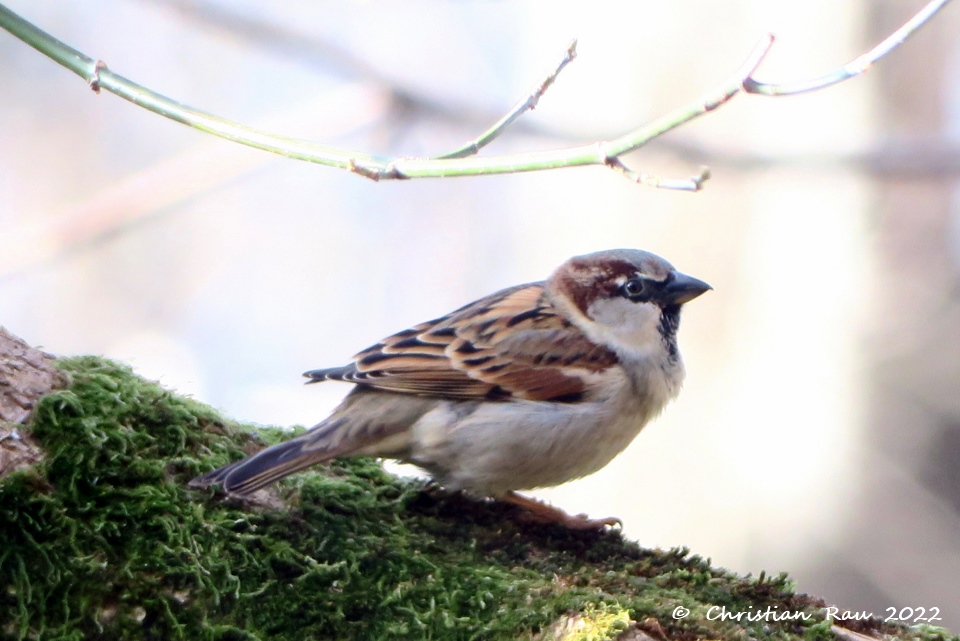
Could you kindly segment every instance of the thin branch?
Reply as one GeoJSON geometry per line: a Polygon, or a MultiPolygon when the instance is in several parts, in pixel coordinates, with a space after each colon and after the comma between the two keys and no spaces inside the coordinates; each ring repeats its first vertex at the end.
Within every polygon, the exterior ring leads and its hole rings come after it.
{"type": "Polygon", "coordinates": [[[710,178],[710,171],[708,167],[702,165],[697,175],[684,179],[665,179],[656,175],[645,172],[633,170],[628,167],[618,158],[612,158],[608,164],[610,168],[636,183],[645,186],[682,191],[699,191],[706,180],[710,178]]]}
{"type": "Polygon", "coordinates": [[[435,157],[437,159],[446,159],[461,158],[477,154],[480,149],[491,142],[524,113],[535,108],[546,91],[554,82],[560,73],[576,56],[576,49],[577,41],[575,38],[568,46],[564,56],[556,67],[530,94],[526,99],[519,102],[502,118],[480,136],[455,150],[435,157]]]}
{"type": "MultiPolygon", "coordinates": [[[[372,83],[395,96],[395,102],[402,104],[404,110],[415,110],[422,116],[447,121],[459,127],[474,127],[496,119],[499,115],[473,104],[454,101],[447,95],[441,101],[416,86],[404,83],[381,70],[353,52],[323,38],[315,32],[306,33],[276,22],[261,14],[249,15],[235,5],[226,6],[210,0],[140,0],[175,12],[179,18],[190,21],[199,28],[218,30],[271,53],[306,64],[311,69],[349,79],[358,79],[372,83]]],[[[931,140],[911,139],[882,140],[857,149],[799,153],[768,153],[708,146],[677,136],[658,141],[657,148],[693,165],[704,164],[749,171],[774,165],[801,166],[844,165],[875,175],[920,176],[952,176],[960,172],[960,146],[931,140]]],[[[549,127],[538,120],[514,121],[510,131],[552,141],[573,144],[582,141],[582,137],[568,130],[549,127]]],[[[930,19],[922,13],[912,20],[930,19]]]]}
{"type": "Polygon", "coordinates": [[[716,109],[734,97],[760,65],[774,43],[775,37],[771,34],[767,34],[757,43],[747,59],[734,75],[723,86],[707,95],[699,101],[680,108],[614,140],[609,142],[607,152],[609,157],[616,157],[637,149],[649,141],[698,117],[716,109]]]}
{"type": "MultiPolygon", "coordinates": [[[[219,30],[275,54],[307,64],[311,69],[350,80],[361,80],[373,83],[395,95],[395,101],[406,109],[413,109],[427,117],[446,120],[461,127],[483,125],[499,117],[499,113],[468,103],[437,99],[417,86],[403,83],[367,62],[361,57],[313,33],[307,34],[269,20],[261,15],[248,15],[234,5],[226,6],[207,0],[141,0],[163,8],[175,10],[177,16],[203,28],[219,30]]],[[[535,136],[561,140],[574,140],[569,134],[547,130],[543,125],[528,120],[512,123],[512,130],[535,136]]]]}
{"type": "MultiPolygon", "coordinates": [[[[514,154],[507,156],[475,157],[460,159],[430,159],[398,158],[383,164],[368,164],[356,159],[350,170],[374,180],[438,176],[450,162],[464,163],[456,175],[477,175],[495,173],[514,173],[573,166],[596,165],[608,166],[627,176],[640,175],[625,167],[619,157],[640,148],[661,135],[713,110],[728,101],[740,91],[743,83],[757,68],[773,44],[773,35],[766,35],[754,48],[747,60],[729,81],[699,101],[674,111],[611,141],[604,141],[572,148],[514,154]]],[[[671,189],[690,190],[688,179],[665,179],[646,174],[647,178],[640,183],[671,189]]]]}
{"type": "Polygon", "coordinates": [[[893,33],[872,49],[830,73],[813,79],[788,83],[768,83],[749,78],[744,82],[744,89],[747,93],[774,96],[791,95],[818,90],[847,80],[865,72],[875,63],[899,46],[952,0],[933,0],[893,33]]]}
{"type": "Polygon", "coordinates": [[[188,107],[110,71],[104,61],[91,58],[56,39],[0,4],[0,26],[13,35],[84,79],[95,92],[106,90],[148,110],[194,128],[243,144],[289,157],[347,169],[353,159],[376,160],[373,156],[343,150],[306,141],[270,134],[188,107]]]}
{"type": "MultiPolygon", "coordinates": [[[[726,83],[700,101],[685,106],[614,139],[576,147],[498,156],[477,156],[429,158],[400,157],[389,159],[267,133],[183,105],[110,71],[102,61],[92,59],[50,36],[0,4],[0,26],[39,51],[85,79],[94,90],[104,89],[149,110],[191,127],[256,148],[293,158],[341,168],[374,180],[501,174],[590,165],[606,166],[640,183],[675,189],[699,189],[708,174],[704,172],[691,179],[665,179],[627,168],[620,156],[638,149],[667,132],[717,108],[745,89],[763,95],[788,95],[798,90],[787,85],[759,83],[751,78],[773,43],[773,35],[763,38],[739,71],[726,83]]],[[[950,0],[936,0],[875,49],[862,58],[872,63],[888,53],[950,0]]],[[[526,110],[522,102],[520,111],[515,109],[478,139],[453,153],[470,154],[496,136],[526,110]]],[[[827,77],[824,87],[862,73],[869,64],[857,66],[851,63],[827,77]]],[[[556,74],[552,74],[542,88],[531,95],[534,104],[556,74]]],[[[803,90],[819,88],[813,80],[803,90]]]]}

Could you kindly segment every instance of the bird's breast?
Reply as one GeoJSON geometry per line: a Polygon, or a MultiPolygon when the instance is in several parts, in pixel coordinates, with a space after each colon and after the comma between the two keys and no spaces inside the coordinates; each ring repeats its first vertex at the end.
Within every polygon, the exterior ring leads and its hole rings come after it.
{"type": "Polygon", "coordinates": [[[496,496],[509,491],[553,486],[596,472],[608,463],[629,444],[649,421],[658,414],[671,396],[671,384],[652,372],[644,389],[638,391],[637,381],[622,368],[611,368],[605,379],[592,381],[584,401],[569,403],[519,400],[481,403],[472,407],[469,413],[458,412],[453,400],[451,407],[439,408],[427,415],[414,428],[415,441],[409,460],[426,468],[448,487],[496,496]]]}

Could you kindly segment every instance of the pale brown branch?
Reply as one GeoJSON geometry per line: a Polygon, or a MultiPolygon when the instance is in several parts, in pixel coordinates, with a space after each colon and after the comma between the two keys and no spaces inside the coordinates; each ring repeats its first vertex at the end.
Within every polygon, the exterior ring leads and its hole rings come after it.
{"type": "Polygon", "coordinates": [[[611,158],[607,165],[612,169],[637,184],[655,188],[695,192],[701,190],[704,182],[710,178],[710,171],[708,167],[702,165],[697,174],[688,178],[674,179],[666,178],[646,172],[634,170],[625,165],[620,158],[611,158]]]}

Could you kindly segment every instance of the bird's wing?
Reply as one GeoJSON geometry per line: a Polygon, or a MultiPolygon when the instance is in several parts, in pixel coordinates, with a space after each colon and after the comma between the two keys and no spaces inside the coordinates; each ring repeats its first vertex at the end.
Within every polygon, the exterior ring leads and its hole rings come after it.
{"type": "Polygon", "coordinates": [[[395,334],[357,354],[352,363],[344,367],[311,371],[304,375],[314,380],[343,380],[382,390],[456,399],[517,399],[562,401],[575,400],[584,392],[588,375],[616,365],[618,361],[614,352],[591,341],[560,314],[545,295],[543,283],[533,283],[503,290],[457,310],[448,315],[395,334]]]}

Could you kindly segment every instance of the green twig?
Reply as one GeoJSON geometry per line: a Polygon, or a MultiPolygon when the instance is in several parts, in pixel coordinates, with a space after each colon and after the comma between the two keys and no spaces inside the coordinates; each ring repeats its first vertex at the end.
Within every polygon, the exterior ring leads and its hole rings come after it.
{"type": "Polygon", "coordinates": [[[481,148],[490,143],[523,114],[528,111],[535,109],[540,99],[557,78],[559,74],[576,56],[576,49],[577,41],[573,40],[569,45],[564,56],[558,65],[530,94],[527,98],[517,103],[510,112],[498,121],[489,129],[475,139],[450,152],[434,157],[438,159],[446,159],[461,158],[477,154],[481,148]]]}
{"type": "Polygon", "coordinates": [[[186,125],[246,145],[292,158],[345,169],[374,180],[502,174],[590,165],[604,165],[641,184],[663,188],[698,191],[709,174],[706,168],[690,179],[667,179],[628,168],[620,157],[644,146],[661,135],[717,108],[743,90],[764,95],[782,95],[815,89],[842,81],[865,71],[868,66],[891,51],[951,0],[934,0],[900,29],[871,51],[833,73],[818,80],[790,85],[778,85],[756,82],[752,76],[773,44],[773,35],[765,36],[754,49],[740,70],[718,89],[696,102],[686,105],[612,140],[575,147],[536,152],[481,157],[475,154],[536,103],[560,72],[575,57],[575,43],[571,44],[559,66],[523,101],[481,136],[456,150],[435,158],[401,157],[390,159],[263,132],[186,106],[110,71],[104,62],[89,57],[54,38],[0,4],[0,27],[85,79],[94,91],[106,90],[149,110],[186,125]]]}
{"type": "Polygon", "coordinates": [[[84,79],[97,94],[103,89],[153,112],[194,128],[253,147],[290,157],[347,169],[354,160],[372,161],[374,157],[292,138],[283,137],[261,131],[188,107],[110,71],[102,60],[95,60],[76,50],[43,31],[0,4],[0,26],[18,38],[84,79]]]}

